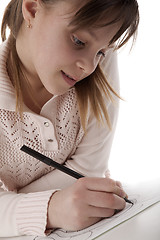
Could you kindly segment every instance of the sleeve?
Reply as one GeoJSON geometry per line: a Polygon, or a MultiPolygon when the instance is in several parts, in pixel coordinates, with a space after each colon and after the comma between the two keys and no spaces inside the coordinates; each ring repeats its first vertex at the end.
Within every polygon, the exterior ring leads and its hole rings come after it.
{"type": "MultiPolygon", "coordinates": [[[[108,175],[108,161],[110,153],[116,125],[118,114],[119,106],[117,98],[116,104],[109,104],[108,109],[109,114],[112,125],[112,129],[111,131],[107,128],[102,127],[98,127],[98,126],[94,117],[90,117],[86,135],[83,138],[72,158],[67,160],[64,165],[86,176],[95,177],[95,176],[100,177],[108,175]]],[[[56,188],[62,189],[72,184],[77,180],[63,173],[58,170],[53,170],[53,171],[20,190],[20,192],[31,192],[48,190],[56,188]]],[[[119,93],[119,79],[117,59],[117,55],[116,51],[109,50],[107,55],[103,62],[101,63],[101,67],[109,82],[117,93],[119,93]]]]}
{"type": "Polygon", "coordinates": [[[48,191],[32,193],[25,194],[25,193],[18,194],[14,192],[5,191],[0,184],[0,237],[9,237],[25,235],[32,235],[45,236],[50,233],[50,231],[46,231],[48,203],[52,194],[55,192],[53,191],[48,191]]]}

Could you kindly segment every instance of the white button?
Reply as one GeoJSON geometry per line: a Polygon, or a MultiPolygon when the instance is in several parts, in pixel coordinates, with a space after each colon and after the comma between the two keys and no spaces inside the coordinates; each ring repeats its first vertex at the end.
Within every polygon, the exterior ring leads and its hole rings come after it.
{"type": "Polygon", "coordinates": [[[48,139],[48,142],[53,142],[55,140],[51,139],[48,139]]]}
{"type": "Polygon", "coordinates": [[[49,122],[44,122],[45,127],[49,127],[49,122]]]}

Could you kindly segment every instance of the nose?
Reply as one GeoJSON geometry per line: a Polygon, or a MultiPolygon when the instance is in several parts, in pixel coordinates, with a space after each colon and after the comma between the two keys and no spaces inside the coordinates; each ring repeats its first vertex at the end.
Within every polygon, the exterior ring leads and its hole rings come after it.
{"type": "Polygon", "coordinates": [[[86,56],[88,57],[83,56],[82,58],[76,61],[76,66],[83,72],[81,73],[87,76],[88,76],[95,71],[96,68],[98,63],[97,62],[94,57],[86,56]]]}

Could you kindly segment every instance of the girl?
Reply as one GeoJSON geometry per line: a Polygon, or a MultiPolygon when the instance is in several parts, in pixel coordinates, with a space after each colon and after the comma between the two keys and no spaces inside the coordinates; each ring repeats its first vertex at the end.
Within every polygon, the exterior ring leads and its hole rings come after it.
{"type": "Polygon", "coordinates": [[[116,60],[116,50],[126,43],[131,37],[136,35],[139,20],[138,5],[136,0],[39,0],[11,0],[4,13],[1,31],[3,43],[0,47],[0,113],[1,117],[0,126],[0,202],[1,209],[0,220],[0,237],[7,237],[25,235],[37,235],[42,236],[48,234],[55,228],[63,228],[67,230],[80,230],[93,224],[103,218],[112,216],[116,209],[122,209],[126,206],[123,198],[127,196],[120,183],[109,178],[108,173],[108,160],[116,124],[118,108],[118,78],[116,60]],[[67,175],[42,163],[20,151],[22,144],[24,144],[42,153],[60,163],[86,176],[76,181],[67,175]],[[8,26],[10,30],[9,37],[6,41],[6,30],[8,26]]]}

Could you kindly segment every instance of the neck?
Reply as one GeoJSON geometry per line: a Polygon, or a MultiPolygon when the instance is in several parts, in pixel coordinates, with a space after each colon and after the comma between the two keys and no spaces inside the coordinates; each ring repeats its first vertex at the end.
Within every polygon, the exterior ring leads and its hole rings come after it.
{"type": "MultiPolygon", "coordinates": [[[[21,94],[24,104],[35,113],[39,114],[43,105],[53,97],[53,95],[48,92],[44,87],[42,84],[38,86],[35,86],[30,80],[31,78],[18,56],[16,61],[14,54],[13,53],[14,49],[11,49],[7,60],[7,68],[8,74],[13,86],[15,87],[16,93],[18,97],[21,94]],[[15,72],[19,73],[15,75],[15,72]],[[15,71],[16,67],[17,71],[15,71]]],[[[20,100],[19,98],[18,101],[20,100]]]]}

